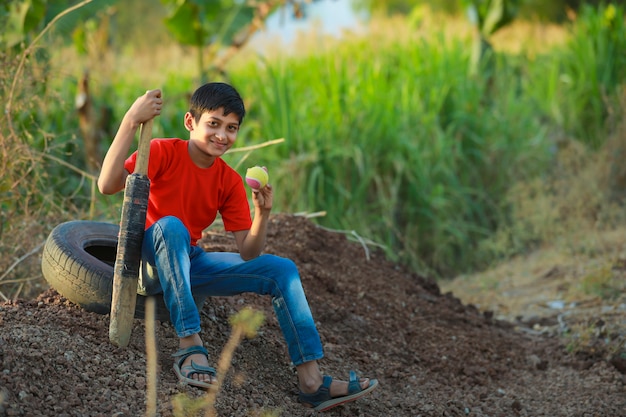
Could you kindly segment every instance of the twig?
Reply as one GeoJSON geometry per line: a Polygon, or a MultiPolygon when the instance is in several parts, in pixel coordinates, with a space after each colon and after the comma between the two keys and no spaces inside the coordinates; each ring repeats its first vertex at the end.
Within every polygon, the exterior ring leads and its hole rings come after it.
{"type": "Polygon", "coordinates": [[[370,259],[370,254],[369,249],[367,245],[361,237],[353,230],[351,233],[361,244],[365,252],[367,261],[371,260],[370,259]]]}
{"type": "Polygon", "coordinates": [[[19,286],[17,291],[16,292],[13,297],[14,300],[17,300],[19,296],[19,295],[22,290],[24,286],[24,285],[23,281],[19,286]]]}
{"type": "Polygon", "coordinates": [[[236,148],[232,148],[227,152],[228,154],[233,153],[245,152],[258,149],[269,146],[272,146],[283,142],[286,140],[283,138],[278,138],[280,139],[276,139],[265,142],[261,144],[253,145],[244,147],[236,148]]]}
{"type": "Polygon", "coordinates": [[[41,276],[35,276],[27,278],[22,278],[10,280],[6,280],[1,282],[0,285],[5,285],[10,284],[21,283],[30,281],[37,280],[41,278],[41,276]]]}
{"type": "Polygon", "coordinates": [[[235,350],[245,335],[240,327],[234,326],[231,335],[223,349],[221,356],[220,356],[217,368],[217,381],[207,392],[207,407],[205,410],[205,417],[217,417],[215,406],[217,395],[221,388],[223,381],[228,370],[235,350]]]}
{"type": "Polygon", "coordinates": [[[239,148],[233,149],[231,148],[227,153],[236,153],[247,152],[237,163],[233,168],[238,169],[254,150],[278,144],[284,142],[284,138],[277,139],[271,140],[261,144],[255,145],[239,148]]]}
{"type": "Polygon", "coordinates": [[[0,277],[0,281],[1,281],[18,265],[24,260],[35,253],[39,251],[39,249],[44,245],[44,241],[30,251],[18,259],[11,265],[7,269],[0,277]]]}
{"type": "Polygon", "coordinates": [[[63,160],[52,155],[37,151],[36,152],[41,156],[50,159],[76,172],[84,177],[91,179],[92,181],[96,181],[98,177],[71,164],[63,160]]]}
{"type": "Polygon", "coordinates": [[[233,355],[237,347],[244,337],[255,337],[264,320],[264,314],[247,307],[229,319],[232,325],[232,333],[223,349],[218,362],[217,369],[217,380],[208,391],[206,395],[205,417],[217,417],[215,406],[216,399],[232,361],[233,355]]]}
{"type": "Polygon", "coordinates": [[[320,211],[318,212],[311,213],[305,212],[300,212],[294,213],[294,216],[304,217],[308,219],[313,218],[321,217],[325,217],[327,213],[326,211],[320,211]]]}
{"type": "MultiPolygon", "coordinates": [[[[95,215],[96,203],[96,186],[98,177],[71,164],[56,157],[52,155],[41,152],[36,152],[41,156],[52,160],[80,174],[83,178],[87,178],[91,181],[91,185],[90,190],[91,196],[89,212],[89,218],[93,219],[95,215]]],[[[81,186],[77,187],[77,192],[80,187],[81,186]]]]}
{"type": "Polygon", "coordinates": [[[370,254],[368,246],[369,245],[381,248],[387,248],[383,245],[375,242],[369,239],[366,239],[357,234],[357,232],[353,230],[339,230],[327,228],[323,226],[318,225],[317,227],[321,228],[321,229],[329,232],[338,233],[354,236],[356,239],[362,246],[365,252],[366,259],[369,261],[370,259],[370,254]]]}

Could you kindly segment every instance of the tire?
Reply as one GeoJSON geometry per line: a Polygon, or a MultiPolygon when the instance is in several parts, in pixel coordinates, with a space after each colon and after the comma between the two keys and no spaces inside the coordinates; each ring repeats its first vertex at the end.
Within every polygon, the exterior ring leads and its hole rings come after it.
{"type": "MultiPolygon", "coordinates": [[[[100,314],[109,314],[111,306],[115,258],[116,259],[119,225],[92,221],[70,221],[58,225],[51,232],[44,246],[41,265],[44,278],[54,289],[67,299],[88,311],[100,314]]],[[[169,312],[164,304],[162,293],[154,296],[156,303],[156,319],[162,321],[170,321],[169,312]]],[[[144,319],[146,297],[138,294],[134,318],[144,319]]],[[[200,312],[204,301],[203,299],[195,299],[200,312]]]]}

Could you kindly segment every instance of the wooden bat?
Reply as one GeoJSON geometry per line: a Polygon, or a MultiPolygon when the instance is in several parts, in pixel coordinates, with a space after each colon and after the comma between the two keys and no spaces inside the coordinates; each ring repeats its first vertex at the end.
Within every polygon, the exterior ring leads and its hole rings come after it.
{"type": "Polygon", "coordinates": [[[149,195],[150,181],[147,175],[153,121],[152,119],[143,123],[141,127],[135,169],[133,173],[127,177],[124,194],[114,273],[109,332],[110,341],[118,347],[126,347],[129,342],[133,324],[137,294],[137,285],[141,260],[141,253],[149,195]]]}

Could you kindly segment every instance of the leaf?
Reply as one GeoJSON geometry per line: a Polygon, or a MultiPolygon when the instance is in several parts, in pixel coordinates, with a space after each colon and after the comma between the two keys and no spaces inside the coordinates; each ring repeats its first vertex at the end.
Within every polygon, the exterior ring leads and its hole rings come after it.
{"type": "Polygon", "coordinates": [[[262,326],[265,319],[263,312],[258,311],[249,307],[245,307],[235,315],[230,317],[229,321],[234,328],[239,328],[243,335],[248,338],[252,338],[256,336],[258,329],[262,326]]]}
{"type": "Polygon", "coordinates": [[[178,42],[185,45],[200,46],[204,46],[207,35],[203,28],[201,23],[198,18],[200,14],[200,8],[197,4],[183,0],[178,6],[170,17],[166,18],[164,23],[170,32],[178,42]]]}
{"type": "Polygon", "coordinates": [[[487,38],[498,30],[511,22],[516,16],[519,4],[521,0],[461,0],[467,9],[468,18],[472,24],[476,26],[484,37],[487,38]]]}
{"type": "Polygon", "coordinates": [[[210,1],[190,0],[166,0],[162,2],[173,8],[173,12],[165,21],[166,27],[178,42],[182,44],[201,47],[208,44],[217,43],[226,44],[231,43],[233,39],[240,30],[252,21],[254,13],[254,8],[249,6],[245,3],[228,0],[221,1],[217,0],[210,1]]]}
{"type": "Polygon", "coordinates": [[[486,37],[495,32],[499,26],[503,19],[504,15],[504,4],[505,0],[492,0],[490,3],[485,16],[482,24],[481,31],[486,37]]]}
{"type": "Polygon", "coordinates": [[[4,34],[1,41],[8,47],[12,47],[23,41],[28,33],[38,27],[45,15],[45,0],[28,0],[21,2],[16,2],[9,5],[8,10],[7,27],[3,30],[4,34]]]}
{"type": "Polygon", "coordinates": [[[25,32],[29,32],[36,29],[39,25],[45,15],[46,9],[46,0],[28,0],[29,6],[28,10],[24,18],[24,23],[23,28],[25,32]]]}
{"type": "Polygon", "coordinates": [[[232,7],[223,11],[218,18],[218,19],[222,24],[215,38],[215,41],[223,44],[231,44],[238,34],[252,22],[254,15],[254,8],[243,5],[232,7]]]}
{"type": "MultiPolygon", "coordinates": [[[[73,12],[63,16],[56,22],[54,32],[63,36],[72,36],[73,32],[86,21],[95,18],[101,13],[117,3],[119,0],[92,0],[73,12]]],[[[36,7],[28,14],[25,28],[26,32],[35,31],[41,29],[57,16],[69,8],[71,3],[78,3],[65,0],[28,0],[36,7]]]]}

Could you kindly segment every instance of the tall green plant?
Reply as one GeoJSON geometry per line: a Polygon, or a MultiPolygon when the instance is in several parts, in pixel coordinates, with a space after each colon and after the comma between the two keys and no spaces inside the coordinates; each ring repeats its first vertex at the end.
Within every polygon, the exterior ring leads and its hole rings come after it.
{"type": "Polygon", "coordinates": [[[462,0],[462,2],[467,8],[468,16],[470,21],[475,27],[475,33],[470,64],[470,73],[474,75],[478,72],[481,66],[484,68],[490,66],[490,63],[483,63],[485,59],[490,60],[493,49],[489,40],[490,36],[503,27],[512,22],[517,13],[519,4],[521,0],[462,0]]]}
{"type": "Polygon", "coordinates": [[[250,117],[262,121],[260,135],[267,137],[285,136],[285,144],[263,153],[263,158],[274,159],[276,166],[269,164],[277,189],[277,205],[292,211],[326,211],[327,217],[318,220],[329,227],[354,230],[387,246],[389,255],[418,268],[428,268],[445,275],[486,262],[477,252],[478,243],[495,229],[503,208],[500,202],[510,184],[517,178],[531,175],[541,169],[549,155],[545,134],[529,106],[523,102],[517,69],[503,58],[496,62],[500,76],[494,80],[479,76],[469,81],[466,72],[469,54],[462,41],[446,44],[442,36],[426,40],[399,41],[361,40],[337,46],[331,51],[303,58],[266,62],[260,67],[254,64],[232,75],[245,88],[244,95],[258,98],[250,109],[250,117]]]}
{"type": "Polygon", "coordinates": [[[579,140],[592,148],[597,148],[604,143],[606,122],[609,112],[608,107],[613,100],[619,86],[626,82],[626,27],[624,21],[624,7],[611,5],[594,8],[589,6],[583,7],[577,20],[571,27],[571,38],[565,46],[554,50],[548,55],[537,58],[536,64],[531,67],[528,85],[529,94],[535,99],[535,105],[543,111],[561,131],[579,140]]]}

